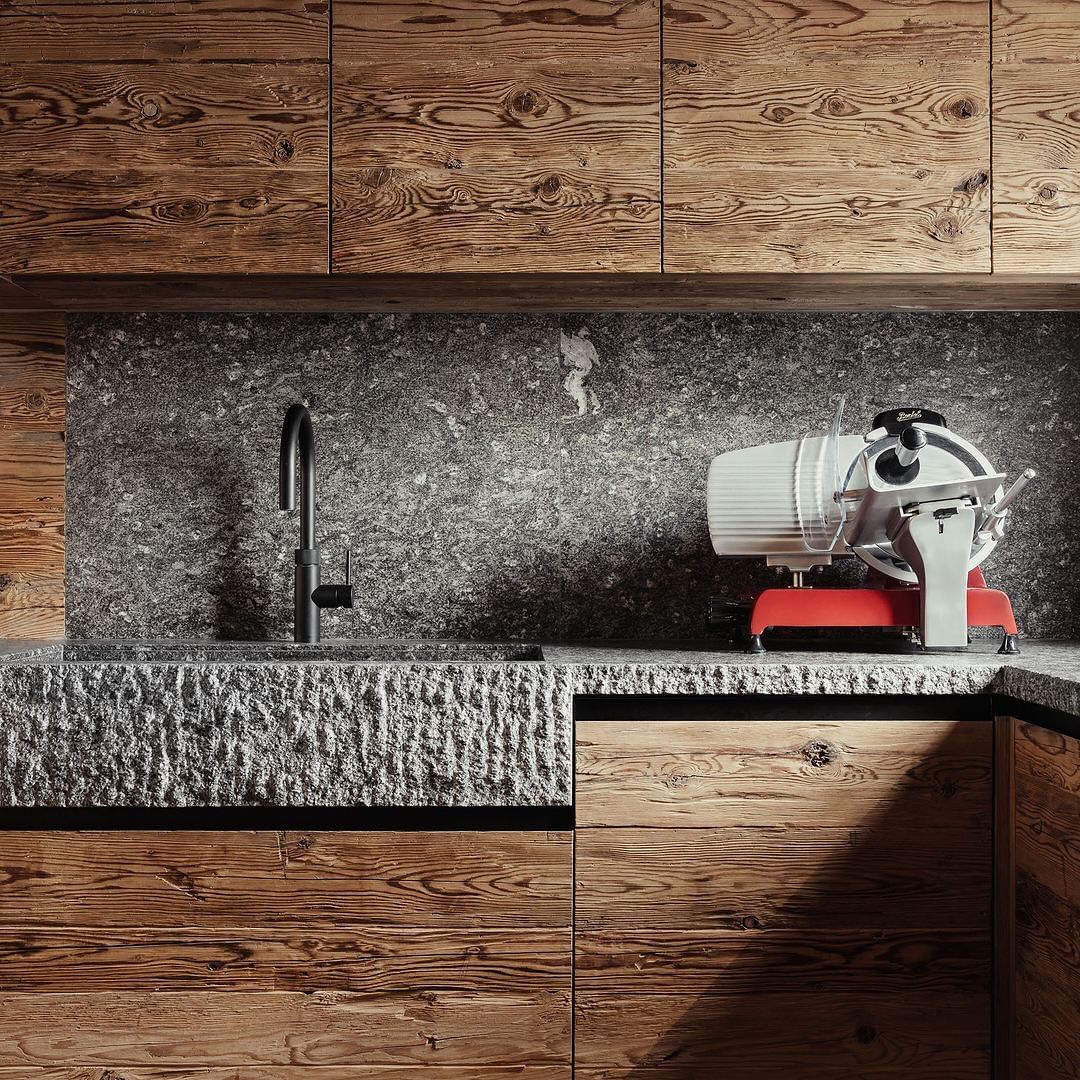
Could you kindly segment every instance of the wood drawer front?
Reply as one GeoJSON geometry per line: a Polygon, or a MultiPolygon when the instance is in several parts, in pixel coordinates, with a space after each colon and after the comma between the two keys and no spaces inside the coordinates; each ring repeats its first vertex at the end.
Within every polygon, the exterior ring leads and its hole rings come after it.
{"type": "Polygon", "coordinates": [[[781,827],[849,829],[896,822],[899,814],[905,826],[988,829],[991,815],[992,737],[988,721],[808,720],[804,721],[579,721],[575,726],[576,817],[577,825],[683,828],[781,827]]]}
{"type": "Polygon", "coordinates": [[[679,0],[664,7],[664,269],[673,272],[889,272],[901,265],[908,271],[990,271],[989,5],[958,0],[866,0],[840,8],[830,4],[782,4],[753,0],[679,0]]]}
{"type": "Polygon", "coordinates": [[[107,0],[0,5],[0,115],[0,273],[325,273],[328,268],[329,88],[327,16],[325,6],[288,0],[264,0],[247,8],[214,0],[123,5],[107,0]]]}
{"type": "Polygon", "coordinates": [[[656,0],[567,0],[555,10],[523,0],[390,3],[383,0],[339,0],[334,5],[333,270],[369,273],[433,272],[654,271],[660,270],[660,176],[659,7],[656,0]]]}
{"type": "Polygon", "coordinates": [[[1016,1080],[1064,1080],[1076,1077],[1080,1055],[1080,740],[1027,723],[1014,724],[1016,917],[1015,922],[1016,1080]]]}
{"type": "Polygon", "coordinates": [[[392,833],[2,832],[0,838],[0,1079],[6,1069],[123,1068],[125,1079],[146,1080],[165,1067],[251,1070],[252,1080],[305,1076],[297,1067],[317,1068],[321,1080],[349,1080],[428,1065],[439,1065],[447,1077],[562,1079],[569,1077],[571,952],[570,903],[572,843],[569,833],[392,833]]]}
{"type": "Polygon", "coordinates": [[[627,722],[596,720],[576,724],[576,1064],[582,1077],[686,1078],[715,1074],[736,1078],[899,1077],[916,1073],[934,1080],[989,1077],[992,867],[992,724],[988,721],[689,721],[627,722]]]}

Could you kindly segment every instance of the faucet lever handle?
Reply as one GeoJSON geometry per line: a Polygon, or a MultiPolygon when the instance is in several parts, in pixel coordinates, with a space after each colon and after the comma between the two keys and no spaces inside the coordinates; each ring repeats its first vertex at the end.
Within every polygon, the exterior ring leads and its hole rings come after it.
{"type": "Polygon", "coordinates": [[[347,547],[345,554],[345,575],[344,582],[347,586],[351,584],[351,574],[352,558],[351,549],[347,547]]]}

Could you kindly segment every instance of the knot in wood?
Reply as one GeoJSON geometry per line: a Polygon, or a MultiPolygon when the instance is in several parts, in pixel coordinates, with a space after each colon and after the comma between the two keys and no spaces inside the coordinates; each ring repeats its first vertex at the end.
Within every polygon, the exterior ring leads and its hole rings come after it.
{"type": "Polygon", "coordinates": [[[822,768],[834,762],[840,755],[839,747],[834,743],[824,739],[812,739],[801,748],[800,752],[809,765],[815,768],[822,768]]]}
{"type": "Polygon", "coordinates": [[[296,844],[297,849],[301,851],[308,851],[313,845],[313,839],[309,836],[305,835],[298,840],[296,844]]]}
{"type": "Polygon", "coordinates": [[[295,150],[293,143],[287,138],[281,138],[278,142],[275,148],[275,157],[281,161],[289,161],[294,156],[295,150]]]}
{"type": "Polygon", "coordinates": [[[836,117],[856,115],[859,110],[853,105],[840,96],[835,94],[829,96],[826,100],[826,109],[829,114],[836,117]]]}
{"type": "Polygon", "coordinates": [[[742,929],[749,930],[760,930],[762,927],[760,920],[756,917],[752,915],[748,915],[741,919],[739,923],[742,929]]]}
{"type": "Polygon", "coordinates": [[[877,1031],[872,1025],[861,1025],[857,1027],[855,1035],[858,1042],[863,1044],[867,1044],[873,1041],[877,1036],[877,1031]]]}
{"type": "Polygon", "coordinates": [[[204,202],[194,197],[190,197],[171,202],[160,204],[155,208],[155,216],[164,220],[184,222],[196,221],[205,216],[209,210],[209,206],[204,202]]]}
{"type": "Polygon", "coordinates": [[[25,404],[27,408],[33,411],[43,410],[47,403],[47,396],[42,390],[31,390],[26,392],[24,399],[25,404]]]}
{"type": "Polygon", "coordinates": [[[555,198],[561,189],[562,184],[559,176],[555,174],[547,174],[534,186],[534,192],[543,199],[550,200],[555,198]]]}
{"type": "Polygon", "coordinates": [[[953,118],[960,120],[967,120],[971,119],[975,116],[977,111],[975,103],[966,97],[961,97],[949,103],[946,110],[953,118]]]}
{"type": "Polygon", "coordinates": [[[947,242],[955,240],[961,233],[960,221],[955,214],[946,211],[936,217],[930,230],[931,236],[938,240],[947,242]]]}
{"type": "Polygon", "coordinates": [[[151,100],[143,103],[141,107],[141,114],[144,118],[151,119],[157,117],[160,113],[160,108],[156,102],[151,100]]]}
{"type": "Polygon", "coordinates": [[[512,92],[506,104],[507,111],[516,116],[542,115],[547,109],[547,99],[537,91],[528,88],[512,92]]]}
{"type": "Polygon", "coordinates": [[[955,192],[965,194],[975,194],[986,186],[989,181],[989,176],[987,172],[980,170],[967,177],[954,187],[955,192]]]}
{"type": "Polygon", "coordinates": [[[445,167],[452,170],[460,170],[463,166],[462,160],[455,156],[451,155],[446,158],[445,167]]]}
{"type": "Polygon", "coordinates": [[[666,777],[665,783],[669,788],[676,789],[684,787],[688,784],[690,778],[687,774],[681,773],[673,773],[666,777]]]}
{"type": "Polygon", "coordinates": [[[781,123],[785,122],[789,117],[793,115],[793,110],[782,106],[776,106],[766,111],[766,116],[776,122],[781,123]]]}
{"type": "Polygon", "coordinates": [[[386,186],[391,180],[393,175],[392,170],[386,167],[379,167],[366,170],[360,175],[360,183],[367,188],[373,190],[386,186]]]}
{"type": "Polygon", "coordinates": [[[1045,201],[1051,201],[1055,199],[1058,193],[1057,188],[1050,184],[1046,184],[1041,187],[1038,193],[1038,197],[1045,201]]]}

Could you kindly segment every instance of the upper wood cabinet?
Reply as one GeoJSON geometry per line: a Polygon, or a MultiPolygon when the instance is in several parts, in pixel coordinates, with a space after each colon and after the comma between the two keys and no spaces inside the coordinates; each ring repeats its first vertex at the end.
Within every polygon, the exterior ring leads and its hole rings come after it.
{"type": "Polygon", "coordinates": [[[160,0],[24,0],[0,6],[0,272],[257,272],[316,273],[328,270],[328,33],[326,4],[299,0],[189,0],[181,4],[160,0]]]}
{"type": "Polygon", "coordinates": [[[994,0],[994,54],[993,117],[994,139],[994,266],[997,271],[1028,273],[1077,272],[1080,268],[1080,90],[1080,5],[1074,0],[994,0]]]}
{"type": "Polygon", "coordinates": [[[990,271],[989,8],[986,0],[826,0],[797,4],[782,0],[668,0],[664,8],[664,269],[677,272],[990,271]]]}
{"type": "Polygon", "coordinates": [[[660,269],[659,9],[657,0],[459,0],[396,2],[389,0],[336,0],[333,6],[333,270],[356,272],[526,271],[656,271],[660,269]]]}

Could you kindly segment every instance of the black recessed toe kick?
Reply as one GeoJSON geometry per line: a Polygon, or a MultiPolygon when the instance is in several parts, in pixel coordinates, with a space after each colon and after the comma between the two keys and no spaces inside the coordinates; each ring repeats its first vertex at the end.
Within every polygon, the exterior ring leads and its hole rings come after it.
{"type": "Polygon", "coordinates": [[[294,641],[304,643],[317,643],[320,639],[321,608],[351,608],[353,604],[351,577],[351,552],[346,551],[346,571],[344,584],[321,584],[321,553],[315,542],[315,463],[313,426],[309,411],[303,404],[297,403],[288,407],[282,429],[279,468],[279,507],[284,511],[296,510],[296,484],[298,468],[301,475],[301,527],[300,546],[295,552],[294,596],[294,641]]]}

